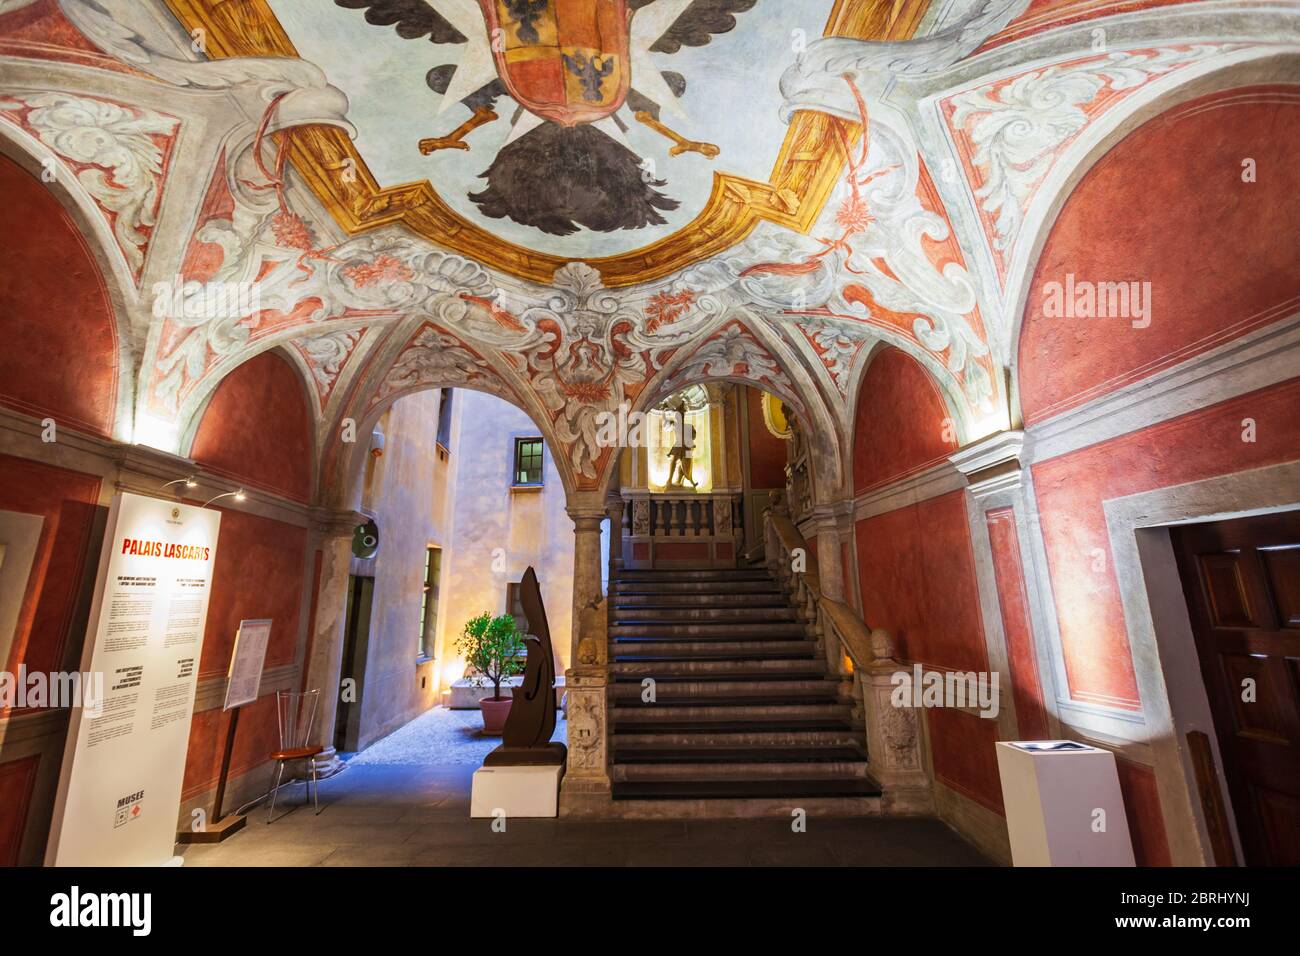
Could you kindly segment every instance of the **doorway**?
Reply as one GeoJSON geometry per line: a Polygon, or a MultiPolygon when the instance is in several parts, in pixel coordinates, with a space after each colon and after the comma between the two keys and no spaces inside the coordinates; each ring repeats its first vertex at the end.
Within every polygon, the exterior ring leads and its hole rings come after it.
{"type": "Polygon", "coordinates": [[[1171,528],[1172,540],[1242,846],[1247,865],[1300,865],[1300,510],[1171,528]]]}
{"type": "Polygon", "coordinates": [[[335,726],[334,748],[340,752],[349,752],[357,749],[359,733],[361,695],[368,647],[372,603],[375,581],[373,576],[350,575],[345,622],[345,640],[340,678],[341,694],[335,726]]]}

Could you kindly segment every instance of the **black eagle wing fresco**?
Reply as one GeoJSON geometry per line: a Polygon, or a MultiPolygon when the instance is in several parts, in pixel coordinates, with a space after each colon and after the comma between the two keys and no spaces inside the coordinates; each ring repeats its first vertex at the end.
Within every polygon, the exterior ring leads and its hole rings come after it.
{"type": "MultiPolygon", "coordinates": [[[[736,27],[735,14],[747,11],[757,4],[757,0],[698,0],[688,7],[650,48],[652,52],[671,54],[677,53],[683,45],[697,47],[708,44],[714,35],[729,32],[736,27]]],[[[654,0],[629,0],[629,9],[636,10],[655,2],[654,0]]]]}
{"type": "Polygon", "coordinates": [[[582,10],[586,23],[556,19],[554,4],[544,0],[442,0],[334,0],[339,7],[364,11],[368,24],[392,27],[405,39],[427,38],[447,53],[426,74],[429,87],[444,96],[439,112],[456,102],[470,110],[470,117],[445,135],[419,140],[420,151],[426,155],[444,149],[470,150],[469,133],[500,118],[494,108],[503,95],[514,101],[511,135],[481,175],[486,187],[468,195],[486,217],[507,219],[555,235],[570,235],[582,228],[604,232],[665,224],[663,214],[680,204],[661,190],[668,181],[647,175],[643,161],[624,138],[632,120],[643,124],[672,141],[671,157],[693,151],[711,159],[719,153],[714,145],[685,138],[661,122],[665,110],[681,114],[674,101],[685,93],[689,79],[678,72],[657,69],[647,54],[673,55],[684,47],[700,47],[737,26],[736,15],[755,7],[757,0],[594,0],[582,10]]]}
{"type": "Polygon", "coordinates": [[[349,9],[365,10],[365,18],[368,23],[381,26],[395,26],[398,35],[406,39],[418,39],[427,35],[434,44],[466,43],[466,38],[425,0],[334,0],[337,6],[349,9]]]}

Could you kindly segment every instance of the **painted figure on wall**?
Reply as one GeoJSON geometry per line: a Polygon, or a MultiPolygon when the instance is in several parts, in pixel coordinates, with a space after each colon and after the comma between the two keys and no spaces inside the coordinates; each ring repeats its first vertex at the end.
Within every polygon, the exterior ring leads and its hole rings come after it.
{"type": "Polygon", "coordinates": [[[472,115],[449,133],[420,140],[418,149],[426,155],[445,149],[469,150],[469,133],[500,118],[497,109],[503,97],[513,109],[511,134],[481,175],[488,185],[469,196],[487,217],[508,219],[553,235],[569,235],[583,228],[605,232],[665,224],[662,213],[678,208],[678,201],[660,190],[668,184],[630,147],[619,111],[627,105],[634,119],[673,141],[670,156],[692,151],[713,159],[720,151],[713,144],[687,139],[664,124],[660,118],[686,90],[687,78],[681,73],[656,69],[648,53],[675,54],[684,46],[699,47],[736,27],[735,14],[751,9],[758,0],[477,0],[482,23],[465,20],[474,0],[334,0],[341,7],[365,9],[368,23],[395,26],[399,36],[464,47],[458,63],[435,66],[427,75],[428,86],[444,96],[442,109],[459,101],[472,115]]]}

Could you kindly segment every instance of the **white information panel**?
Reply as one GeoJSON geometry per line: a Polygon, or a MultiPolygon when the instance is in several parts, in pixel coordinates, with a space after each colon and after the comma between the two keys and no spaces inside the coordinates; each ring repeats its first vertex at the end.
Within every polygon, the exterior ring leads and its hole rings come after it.
{"type": "Polygon", "coordinates": [[[254,702],[258,698],[265,657],[271,632],[272,621],[268,619],[242,620],[237,634],[228,675],[227,691],[223,711],[254,702]]]}
{"type": "Polygon", "coordinates": [[[166,500],[120,492],[114,499],[108,521],[81,668],[84,673],[103,674],[103,703],[97,714],[73,708],[46,857],[47,865],[97,866],[163,865],[172,860],[190,727],[219,530],[220,513],[166,500]]]}

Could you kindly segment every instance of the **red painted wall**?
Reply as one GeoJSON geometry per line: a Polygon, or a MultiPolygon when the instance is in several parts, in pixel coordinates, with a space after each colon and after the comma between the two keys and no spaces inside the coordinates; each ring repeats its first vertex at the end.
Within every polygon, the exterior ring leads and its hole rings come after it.
{"type": "Polygon", "coordinates": [[[207,623],[199,670],[200,679],[225,676],[240,620],[269,618],[274,622],[265,662],[266,668],[292,664],[300,627],[300,608],[307,557],[307,528],[242,512],[223,510],[207,623]]]}
{"type": "Polygon", "coordinates": [[[1123,759],[1117,759],[1116,764],[1136,863],[1140,866],[1170,866],[1171,860],[1154,770],[1149,767],[1123,759]]]}
{"type": "Polygon", "coordinates": [[[1033,465],[1032,470],[1070,688],[1077,699],[1137,710],[1140,704],[1102,504],[1108,499],[1269,465],[1300,458],[1300,378],[1178,417],[1150,428],[1033,465]],[[1255,442],[1243,442],[1243,421],[1249,417],[1256,422],[1255,442]]]}
{"type": "MultiPolygon", "coordinates": [[[[884,627],[896,635],[900,657],[934,670],[988,671],[987,654],[963,491],[957,491],[857,522],[855,532],[864,620],[872,627],[884,627]]],[[[926,711],[935,772],[941,781],[996,812],[1003,812],[994,745],[997,738],[997,721],[955,711],[934,708],[926,711]]]]}
{"type": "Polygon", "coordinates": [[[1008,507],[987,511],[985,517],[989,536],[1001,617],[1007,646],[1011,683],[1020,740],[1048,739],[1050,731],[1048,716],[1044,705],[1021,556],[1013,509],[1008,507]]]}
{"type": "MultiPolygon", "coordinates": [[[[296,370],[276,353],[264,352],[235,369],[218,387],[204,413],[190,455],[208,469],[302,503],[311,501],[313,427],[306,397],[296,370]]],[[[293,664],[300,635],[304,577],[308,572],[307,528],[236,510],[224,509],[199,676],[206,680],[226,674],[240,619],[270,618],[274,622],[265,664],[266,669],[293,664]]],[[[200,712],[193,715],[184,789],[187,798],[215,786],[227,725],[220,709],[200,712]]],[[[236,776],[264,763],[276,746],[277,726],[273,693],[243,709],[230,775],[236,776]]]]}
{"type": "Polygon", "coordinates": [[[937,388],[922,366],[901,350],[889,347],[873,356],[860,388],[853,435],[853,473],[855,494],[882,486],[938,462],[956,450],[955,433],[952,440],[945,440],[948,412],[937,388]]]}
{"type": "Polygon", "coordinates": [[[973,554],[962,491],[956,491],[857,522],[855,531],[864,620],[872,627],[885,627],[897,637],[899,652],[905,659],[936,667],[966,670],[986,670],[987,658],[978,598],[973,554]]]}
{"type": "Polygon", "coordinates": [[[784,489],[786,480],[785,469],[787,458],[787,446],[785,441],[771,434],[765,425],[761,404],[762,394],[760,390],[746,387],[744,391],[746,396],[746,409],[749,440],[750,472],[751,486],[756,489],[784,489]]]}
{"type": "MultiPolygon", "coordinates": [[[[196,713],[192,719],[181,799],[189,799],[217,786],[230,716],[218,707],[196,713]]],[[[269,754],[279,749],[278,727],[275,694],[271,693],[242,708],[232,756],[229,777],[234,778],[267,762],[269,754]]]]}
{"type": "Polygon", "coordinates": [[[213,471],[304,503],[310,501],[312,489],[313,427],[306,396],[295,368],[273,352],[263,352],[232,371],[219,385],[208,404],[192,444],[191,457],[213,471]]]}
{"type": "Polygon", "coordinates": [[[995,744],[998,739],[998,721],[955,709],[931,708],[925,711],[929,734],[934,772],[937,779],[963,795],[998,814],[1005,815],[995,744]]]}
{"type": "Polygon", "coordinates": [[[36,780],[39,754],[0,764],[0,866],[13,866],[18,864],[23,832],[26,826],[27,814],[36,780]]]}
{"type": "Polygon", "coordinates": [[[104,281],[86,243],[64,209],[41,182],[4,156],[0,158],[0,234],[23,239],[7,242],[0,264],[0,367],[0,403],[37,417],[53,417],[61,426],[102,436],[111,432],[116,396],[117,346],[112,307],[104,281]]]}
{"type": "Polygon", "coordinates": [[[90,554],[100,483],[99,477],[0,454],[0,510],[39,515],[44,521],[5,669],[15,673],[22,662],[31,671],[60,670],[71,640],[80,646],[85,634],[71,634],[86,563],[96,561],[99,553],[90,554]]]}
{"type": "Polygon", "coordinates": [[[1216,93],[1178,108],[1141,126],[1116,146],[1089,171],[1067,200],[1041,254],[1031,287],[1018,349],[1023,420],[1030,424],[1125,385],[1277,319],[1300,306],[1300,165],[1300,86],[1278,86],[1216,93]],[[1135,329],[1130,318],[1050,318],[1042,315],[1045,283],[1064,283],[1067,272],[1078,280],[1151,282],[1151,324],[1135,329]],[[1255,159],[1257,182],[1243,183],[1243,158],[1255,159]]]}

